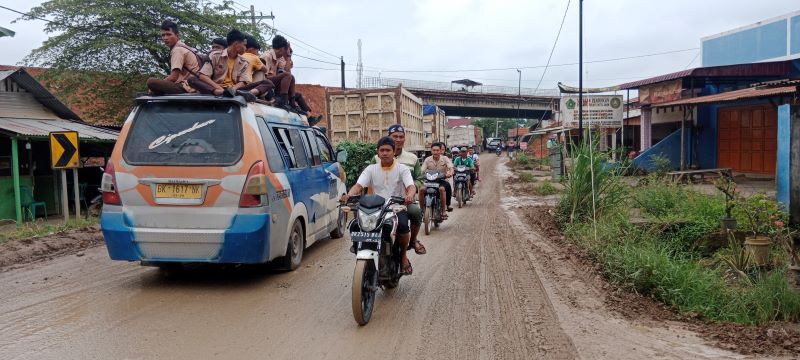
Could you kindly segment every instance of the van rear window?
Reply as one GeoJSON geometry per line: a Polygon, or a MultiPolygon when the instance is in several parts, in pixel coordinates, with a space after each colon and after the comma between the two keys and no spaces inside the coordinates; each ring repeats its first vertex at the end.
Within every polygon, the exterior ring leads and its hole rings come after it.
{"type": "Polygon", "coordinates": [[[137,165],[232,165],[242,157],[243,146],[240,109],[237,105],[222,103],[155,103],[146,103],[141,106],[128,134],[122,155],[126,162],[137,165]]]}

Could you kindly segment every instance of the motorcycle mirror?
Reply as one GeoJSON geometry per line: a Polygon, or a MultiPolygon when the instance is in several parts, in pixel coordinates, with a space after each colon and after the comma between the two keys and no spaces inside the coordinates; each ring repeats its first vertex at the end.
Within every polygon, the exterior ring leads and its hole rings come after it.
{"type": "Polygon", "coordinates": [[[348,157],[348,154],[346,150],[341,150],[337,152],[336,156],[337,162],[342,163],[346,162],[348,157]]]}

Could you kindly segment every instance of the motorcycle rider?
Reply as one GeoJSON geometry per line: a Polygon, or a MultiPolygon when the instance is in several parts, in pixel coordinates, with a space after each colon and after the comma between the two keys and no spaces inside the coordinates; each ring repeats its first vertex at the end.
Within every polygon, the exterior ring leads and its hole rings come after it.
{"type": "MultiPolygon", "coordinates": [[[[442,205],[447,205],[442,207],[442,211],[441,216],[443,220],[447,218],[447,211],[454,211],[451,206],[452,192],[452,188],[446,179],[451,178],[454,173],[454,167],[452,161],[442,154],[445,150],[445,145],[441,142],[434,142],[431,147],[432,155],[428,157],[423,161],[422,168],[422,174],[427,170],[437,171],[444,174],[445,178],[437,180],[439,184],[439,191],[442,205]]],[[[423,186],[419,192],[419,200],[420,204],[425,204],[425,189],[423,186]]]]}
{"type": "MultiPolygon", "coordinates": [[[[415,183],[417,189],[423,189],[423,176],[419,162],[419,158],[413,153],[404,150],[405,136],[405,129],[401,124],[396,124],[389,127],[388,132],[388,136],[394,141],[395,147],[395,152],[394,159],[409,168],[415,183]]],[[[416,253],[422,255],[427,253],[426,249],[422,243],[418,241],[418,236],[422,223],[422,211],[419,204],[414,203],[407,205],[408,216],[411,223],[410,227],[411,233],[410,243],[416,253]]],[[[380,157],[376,155],[373,160],[373,163],[377,163],[380,157]]]]}
{"type": "Polygon", "coordinates": [[[468,155],[468,151],[466,147],[461,147],[460,152],[460,156],[454,160],[454,166],[456,167],[460,165],[464,165],[470,172],[470,181],[467,183],[470,196],[474,196],[474,192],[472,187],[472,183],[474,179],[474,168],[475,170],[473,159],[468,155]]]}
{"type": "Polygon", "coordinates": [[[468,154],[471,158],[472,157],[475,168],[475,179],[476,181],[480,181],[480,176],[479,157],[478,153],[475,152],[474,147],[469,147],[468,150],[468,154]]]}
{"type": "MultiPolygon", "coordinates": [[[[383,137],[377,142],[379,162],[366,167],[359,177],[356,183],[347,194],[342,195],[340,201],[345,204],[351,196],[357,196],[362,193],[363,189],[368,187],[372,189],[374,193],[388,200],[393,196],[404,198],[406,206],[413,203],[416,190],[415,182],[408,167],[399,163],[395,156],[396,145],[393,139],[389,137],[383,137]]],[[[410,242],[409,215],[407,211],[397,212],[398,224],[396,231],[397,237],[403,249],[407,249],[410,242]]],[[[406,251],[402,251],[402,266],[401,275],[412,275],[413,270],[406,251]]]]}

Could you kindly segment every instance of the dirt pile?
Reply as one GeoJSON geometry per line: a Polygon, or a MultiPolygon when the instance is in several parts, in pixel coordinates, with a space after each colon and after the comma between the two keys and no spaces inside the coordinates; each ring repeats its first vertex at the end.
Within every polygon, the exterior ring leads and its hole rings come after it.
{"type": "Polygon", "coordinates": [[[97,246],[103,243],[103,238],[98,225],[88,227],[49,235],[41,237],[19,240],[9,240],[0,244],[0,271],[6,271],[20,266],[26,264],[71,254],[79,253],[84,250],[91,247],[97,246]]]}

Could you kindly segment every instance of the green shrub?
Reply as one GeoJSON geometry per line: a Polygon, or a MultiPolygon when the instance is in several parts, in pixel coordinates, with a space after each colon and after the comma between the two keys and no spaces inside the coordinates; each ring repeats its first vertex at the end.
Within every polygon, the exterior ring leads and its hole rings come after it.
{"type": "Polygon", "coordinates": [[[346,150],[348,155],[347,157],[347,161],[342,164],[347,178],[346,185],[348,189],[353,186],[361,173],[372,161],[377,152],[375,143],[369,143],[361,141],[344,140],[336,146],[336,151],[346,150]]]}
{"type": "Polygon", "coordinates": [[[625,192],[618,176],[614,171],[604,166],[603,157],[601,153],[597,151],[596,140],[594,144],[594,149],[590,148],[590,144],[586,140],[581,144],[573,146],[572,165],[565,184],[565,190],[558,207],[558,219],[563,223],[588,220],[592,218],[593,210],[597,210],[595,216],[600,216],[607,211],[621,204],[625,198],[625,192]]]}
{"type": "Polygon", "coordinates": [[[666,175],[666,173],[673,170],[673,166],[671,160],[665,156],[658,154],[654,154],[650,156],[651,165],[652,164],[654,169],[653,172],[660,178],[666,175]]]}
{"type": "Polygon", "coordinates": [[[547,180],[544,180],[537,188],[536,186],[536,191],[539,195],[546,196],[555,194],[559,192],[559,190],[555,188],[551,182],[547,180]]]}
{"type": "Polygon", "coordinates": [[[515,155],[515,160],[516,164],[521,166],[525,166],[530,165],[531,161],[528,155],[524,152],[520,152],[519,154],[515,155]]]}
{"type": "Polygon", "coordinates": [[[519,174],[519,176],[520,180],[524,182],[535,182],[535,179],[532,173],[527,172],[523,172],[519,174]]]}

